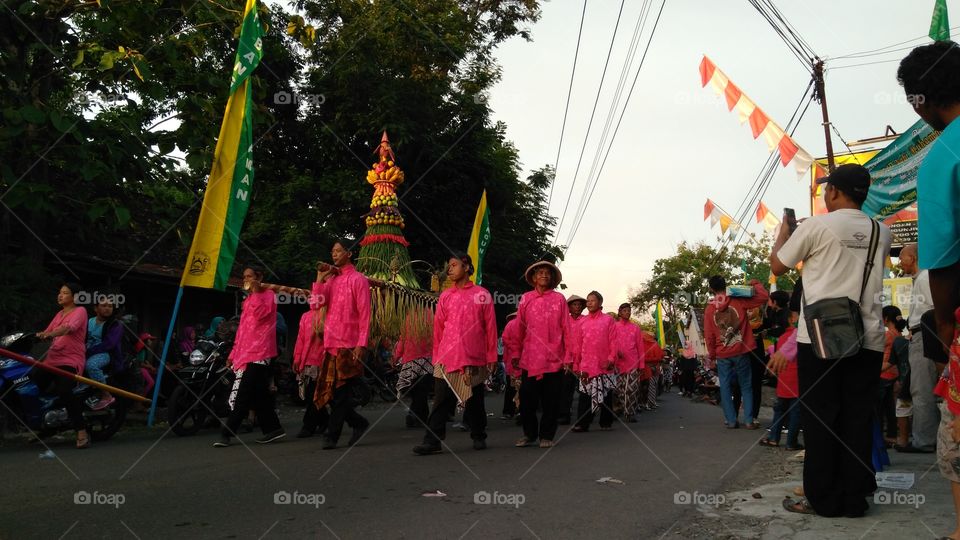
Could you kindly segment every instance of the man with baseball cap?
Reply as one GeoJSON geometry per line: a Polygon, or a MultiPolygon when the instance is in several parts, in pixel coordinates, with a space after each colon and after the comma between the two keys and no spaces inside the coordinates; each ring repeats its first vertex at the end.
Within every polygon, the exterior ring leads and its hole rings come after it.
{"type": "MultiPolygon", "coordinates": [[[[885,338],[879,294],[882,290],[883,268],[891,243],[891,232],[886,226],[876,223],[861,210],[871,182],[869,172],[861,165],[845,163],[817,183],[825,184],[824,201],[829,213],[808,218],[793,230],[792,219],[786,216],[770,257],[772,273],[779,276],[801,262],[804,291],[797,336],[798,348],[797,356],[800,398],[806,450],[803,474],[805,501],[784,500],[784,508],[791,512],[812,513],[827,517],[862,517],[868,508],[867,497],[876,490],[875,474],[871,467],[873,397],[878,394],[885,338]],[[826,340],[817,340],[821,345],[819,356],[815,352],[805,316],[809,308],[818,301],[845,298],[858,305],[862,320],[863,336],[858,345],[851,345],[846,353],[826,351],[826,340]],[[873,260],[867,260],[873,246],[873,260]]],[[[816,338],[827,332],[816,324],[816,338]]]]}

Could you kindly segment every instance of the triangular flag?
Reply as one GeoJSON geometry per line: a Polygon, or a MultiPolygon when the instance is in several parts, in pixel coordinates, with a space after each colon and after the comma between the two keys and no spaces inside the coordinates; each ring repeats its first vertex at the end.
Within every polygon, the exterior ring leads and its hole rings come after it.
{"type": "Polygon", "coordinates": [[[936,41],[943,41],[950,40],[950,31],[946,0],[936,0],[929,31],[929,37],[936,41]]]}
{"type": "Polygon", "coordinates": [[[720,226],[723,233],[725,234],[732,223],[733,222],[732,218],[726,215],[722,215],[719,219],[720,226]]]}
{"type": "Polygon", "coordinates": [[[766,230],[773,230],[781,222],[762,202],[759,202],[756,214],[757,222],[763,224],[766,230]]]}
{"type": "Polygon", "coordinates": [[[704,206],[704,220],[710,217],[715,207],[714,203],[708,198],[704,206]]]}

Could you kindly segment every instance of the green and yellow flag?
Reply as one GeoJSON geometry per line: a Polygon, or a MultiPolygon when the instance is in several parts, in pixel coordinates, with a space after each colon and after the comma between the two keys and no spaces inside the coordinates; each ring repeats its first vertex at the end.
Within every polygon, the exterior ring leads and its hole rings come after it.
{"type": "Polygon", "coordinates": [[[666,347],[666,341],[664,331],[663,306],[659,300],[656,306],[655,315],[654,313],[656,336],[658,344],[661,348],[666,347]]]}
{"type": "Polygon", "coordinates": [[[257,9],[257,0],[247,0],[244,13],[230,87],[230,93],[215,150],[214,159],[193,241],[180,285],[223,290],[226,286],[235,257],[241,228],[251,200],[254,173],[252,160],[253,128],[251,112],[252,100],[250,76],[262,58],[262,40],[263,32],[257,9]]]}
{"type": "Polygon", "coordinates": [[[471,278],[474,283],[478,285],[482,284],[482,277],[483,259],[491,239],[489,224],[489,214],[487,203],[486,191],[484,189],[475,218],[468,248],[468,254],[474,262],[475,271],[471,278]]]}
{"type": "Polygon", "coordinates": [[[929,37],[936,41],[950,40],[950,28],[949,24],[946,0],[935,0],[935,5],[932,17],[931,24],[929,31],[929,37]]]}

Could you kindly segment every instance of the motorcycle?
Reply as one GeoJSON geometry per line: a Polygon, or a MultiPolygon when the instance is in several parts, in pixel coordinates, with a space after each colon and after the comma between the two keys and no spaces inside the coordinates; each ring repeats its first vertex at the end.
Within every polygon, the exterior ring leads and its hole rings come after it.
{"type": "MultiPolygon", "coordinates": [[[[28,375],[31,366],[0,355],[0,395],[3,403],[0,407],[0,433],[7,429],[16,432],[26,429],[41,438],[73,429],[65,406],[57,395],[43,393],[28,375]]],[[[79,384],[73,391],[83,402],[83,417],[87,432],[93,441],[104,441],[113,436],[124,424],[130,401],[119,397],[108,407],[94,411],[91,406],[99,400],[99,389],[79,384]]],[[[40,357],[43,351],[34,333],[19,333],[6,335],[0,341],[0,347],[15,353],[34,358],[40,357]]],[[[107,384],[122,388],[127,387],[125,374],[108,374],[107,384]]]]}
{"type": "MultiPolygon", "coordinates": [[[[218,335],[213,339],[200,339],[182,367],[176,373],[181,383],[172,392],[168,401],[168,418],[172,431],[179,436],[187,436],[195,434],[209,423],[216,424],[215,419],[227,417],[230,411],[228,400],[235,376],[229,365],[228,358],[233,345],[233,337],[229,331],[218,335]]],[[[222,326],[230,325],[230,321],[224,322],[222,326]]]]}

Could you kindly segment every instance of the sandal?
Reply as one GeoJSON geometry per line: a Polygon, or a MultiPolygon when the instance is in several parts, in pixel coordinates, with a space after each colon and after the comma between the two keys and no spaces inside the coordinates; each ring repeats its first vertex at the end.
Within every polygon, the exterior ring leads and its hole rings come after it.
{"type": "Polygon", "coordinates": [[[515,442],[515,447],[525,447],[534,446],[535,441],[531,440],[524,436],[519,439],[515,442]]]}
{"type": "Polygon", "coordinates": [[[539,443],[539,448],[550,448],[554,446],[554,442],[552,440],[542,439],[541,439],[539,443]]]}
{"type": "Polygon", "coordinates": [[[90,439],[89,434],[85,434],[82,438],[78,433],[77,437],[76,446],[77,449],[86,449],[90,447],[91,443],[90,439]]]}
{"type": "Polygon", "coordinates": [[[576,425],[570,430],[576,433],[580,433],[587,432],[587,428],[585,428],[579,425],[576,425]]]}
{"type": "Polygon", "coordinates": [[[758,441],[758,444],[762,446],[775,448],[779,448],[779,444],[770,440],[766,438],[763,438],[758,441]]]}
{"type": "Polygon", "coordinates": [[[802,499],[795,501],[789,497],[785,497],[782,503],[784,509],[789,512],[810,515],[815,515],[816,511],[812,507],[806,499],[802,499]]]}

